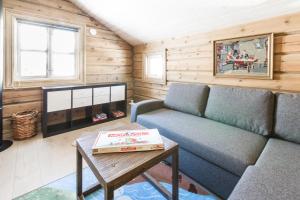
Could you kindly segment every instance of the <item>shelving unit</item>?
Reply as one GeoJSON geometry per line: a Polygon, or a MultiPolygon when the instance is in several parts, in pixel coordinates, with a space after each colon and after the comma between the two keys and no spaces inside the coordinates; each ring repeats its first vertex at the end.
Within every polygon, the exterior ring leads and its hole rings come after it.
{"type": "Polygon", "coordinates": [[[126,83],[108,83],[104,84],[82,85],[73,86],[53,87],[43,87],[43,106],[42,125],[43,137],[47,137],[59,134],[65,132],[97,124],[106,122],[125,117],[127,116],[127,87],[126,83]],[[95,122],[93,121],[93,117],[100,113],[107,113],[107,119],[95,122]],[[122,111],[125,115],[116,119],[112,114],[113,111],[122,111]]]}

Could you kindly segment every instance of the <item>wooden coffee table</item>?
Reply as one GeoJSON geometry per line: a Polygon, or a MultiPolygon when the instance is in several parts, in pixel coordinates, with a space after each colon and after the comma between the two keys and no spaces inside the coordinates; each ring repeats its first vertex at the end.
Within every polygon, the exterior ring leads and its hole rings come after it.
{"type": "MultiPolygon", "coordinates": [[[[109,200],[113,199],[114,190],[122,186],[130,181],[137,176],[142,175],[158,190],[168,199],[178,200],[178,144],[173,141],[162,136],[164,142],[165,148],[164,150],[160,150],[139,152],[117,153],[104,154],[92,155],[92,146],[98,134],[98,132],[93,133],[93,134],[79,138],[76,142],[77,144],[77,199],[83,199],[87,195],[103,187],[105,194],[105,199],[109,200]],[[168,191],[157,181],[146,172],[150,168],[164,160],[171,155],[172,157],[172,194],[168,191]],[[92,186],[87,190],[82,192],[82,157],[85,160],[100,183],[92,186]]],[[[116,130],[145,129],[145,128],[135,123],[130,125],[119,128],[116,130]]]]}

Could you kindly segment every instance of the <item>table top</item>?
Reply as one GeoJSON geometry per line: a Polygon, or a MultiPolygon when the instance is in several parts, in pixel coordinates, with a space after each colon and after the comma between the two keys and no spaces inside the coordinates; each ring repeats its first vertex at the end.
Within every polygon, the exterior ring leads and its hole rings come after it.
{"type": "MultiPolygon", "coordinates": [[[[165,148],[162,150],[136,152],[116,153],[102,154],[92,155],[92,147],[97,136],[99,131],[97,131],[89,135],[81,137],[77,140],[77,147],[80,153],[102,185],[111,186],[117,188],[134,178],[153,166],[162,161],[167,157],[172,154],[172,152],[178,150],[178,144],[171,140],[162,136],[165,148]]],[[[134,123],[127,126],[124,126],[113,130],[121,130],[146,129],[140,125],[134,123]]]]}
{"type": "Polygon", "coordinates": [[[44,90],[50,90],[67,89],[78,89],[94,87],[110,86],[125,85],[127,84],[124,82],[106,82],[104,83],[98,83],[82,84],[65,85],[57,86],[45,86],[41,88],[44,90]]]}

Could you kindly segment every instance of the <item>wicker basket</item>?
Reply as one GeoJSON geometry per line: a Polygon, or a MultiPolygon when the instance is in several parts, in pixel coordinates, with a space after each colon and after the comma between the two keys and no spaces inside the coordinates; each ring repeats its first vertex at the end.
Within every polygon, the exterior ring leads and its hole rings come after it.
{"type": "Polygon", "coordinates": [[[22,140],[35,136],[37,133],[37,123],[38,111],[26,111],[22,112],[15,113],[12,115],[12,119],[13,131],[14,132],[13,136],[15,140],[22,140]]]}

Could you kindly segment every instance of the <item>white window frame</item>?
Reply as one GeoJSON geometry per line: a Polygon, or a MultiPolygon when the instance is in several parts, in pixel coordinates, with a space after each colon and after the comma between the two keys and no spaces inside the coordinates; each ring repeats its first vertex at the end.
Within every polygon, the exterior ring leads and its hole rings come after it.
{"type": "Polygon", "coordinates": [[[47,79],[45,80],[73,79],[77,79],[79,75],[79,43],[80,43],[78,35],[79,33],[77,28],[70,27],[51,24],[47,23],[43,23],[32,21],[25,20],[21,19],[15,19],[17,20],[16,25],[18,27],[15,27],[17,33],[15,38],[16,48],[17,49],[14,56],[16,57],[17,61],[17,66],[14,73],[15,79],[16,80],[20,81],[25,80],[40,80],[47,79]],[[51,70],[52,62],[52,56],[54,52],[52,50],[52,33],[54,29],[59,30],[70,30],[75,32],[75,46],[74,53],[59,53],[62,54],[70,54],[74,55],[75,72],[74,76],[62,76],[56,77],[51,74],[52,68],[51,70]],[[20,47],[20,28],[19,28],[21,23],[24,24],[34,25],[47,28],[47,48],[45,51],[39,50],[32,50],[28,49],[23,51],[20,47]],[[20,60],[22,51],[29,52],[42,52],[47,54],[46,72],[46,76],[21,76],[21,64],[20,60]]]}
{"type": "Polygon", "coordinates": [[[166,84],[166,49],[163,50],[154,52],[148,52],[143,54],[143,81],[153,83],[162,84],[166,84]],[[156,56],[158,55],[162,57],[163,68],[162,71],[162,76],[159,78],[155,78],[149,77],[148,73],[148,59],[152,56],[156,56]]]}
{"type": "MultiPolygon", "coordinates": [[[[84,24],[75,24],[63,21],[58,21],[29,15],[31,14],[20,12],[15,12],[11,10],[5,10],[5,45],[6,49],[5,58],[5,62],[6,66],[4,79],[4,87],[9,89],[10,88],[25,88],[38,87],[68,84],[85,84],[85,32],[86,28],[84,24]],[[30,77],[20,77],[18,73],[18,69],[20,69],[18,58],[19,53],[18,44],[18,20],[22,21],[26,21],[51,27],[57,27],[76,30],[78,31],[76,35],[76,43],[75,56],[76,62],[75,76],[70,77],[36,77],[38,76],[30,77]]],[[[48,51],[52,51],[49,48],[48,51]]]]}

